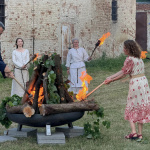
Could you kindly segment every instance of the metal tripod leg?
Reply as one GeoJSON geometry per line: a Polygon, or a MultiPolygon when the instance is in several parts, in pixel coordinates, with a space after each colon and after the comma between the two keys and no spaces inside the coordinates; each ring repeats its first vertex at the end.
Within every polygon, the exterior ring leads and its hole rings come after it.
{"type": "Polygon", "coordinates": [[[73,126],[72,122],[70,123],[68,123],[68,127],[71,128],[73,128],[73,126]]]}
{"type": "Polygon", "coordinates": [[[22,127],[22,124],[18,124],[17,129],[17,131],[21,131],[22,127]]]}

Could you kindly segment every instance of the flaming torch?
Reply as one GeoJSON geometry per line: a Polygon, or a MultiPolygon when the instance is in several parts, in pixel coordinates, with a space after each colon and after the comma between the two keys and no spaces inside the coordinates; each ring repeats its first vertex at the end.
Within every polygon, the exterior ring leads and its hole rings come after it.
{"type": "Polygon", "coordinates": [[[93,78],[84,71],[80,73],[82,74],[80,78],[82,82],[82,88],[83,86],[82,90],[79,90],[78,94],[76,96],[77,100],[81,100],[80,101],[85,99],[86,97],[86,92],[88,91],[88,87],[86,85],[85,81],[87,81],[88,85],[92,79],[93,78]]]}
{"type": "Polygon", "coordinates": [[[29,64],[31,61],[36,61],[39,55],[38,52],[36,55],[35,53],[25,65],[29,64]]]}
{"type": "Polygon", "coordinates": [[[88,85],[92,79],[93,78],[84,71],[80,73],[82,74],[80,78],[82,82],[82,88],[83,86],[82,90],[79,90],[78,94],[76,96],[77,100],[79,100],[80,101],[85,99],[89,96],[99,88],[106,83],[104,82],[102,83],[89,93],[86,95],[87,91],[88,91],[88,87],[86,86],[85,81],[87,81],[88,85]]]}
{"type": "Polygon", "coordinates": [[[97,47],[103,44],[106,38],[108,38],[110,36],[110,32],[108,32],[104,34],[103,35],[98,41],[95,45],[95,47],[93,51],[92,52],[91,56],[90,56],[91,58],[93,54],[97,47]]]}
{"type": "Polygon", "coordinates": [[[141,53],[141,57],[139,58],[145,59],[150,59],[150,58],[147,57],[146,55],[147,51],[142,51],[141,53]]]}
{"type": "Polygon", "coordinates": [[[106,83],[104,82],[102,83],[89,93],[86,95],[86,98],[94,92],[103,85],[106,83]]]}

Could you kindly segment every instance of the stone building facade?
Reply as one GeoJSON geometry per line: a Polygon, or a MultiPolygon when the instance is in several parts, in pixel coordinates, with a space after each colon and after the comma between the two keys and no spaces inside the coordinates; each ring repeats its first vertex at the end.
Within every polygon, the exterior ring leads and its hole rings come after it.
{"type": "Polygon", "coordinates": [[[135,39],[135,34],[136,22],[135,18],[136,12],[136,0],[70,0],[8,0],[4,0],[5,6],[5,25],[6,29],[1,38],[2,57],[9,65],[11,62],[11,56],[12,52],[15,48],[15,40],[19,37],[23,38],[25,43],[23,47],[29,49],[31,55],[34,53],[50,53],[56,52],[60,54],[62,58],[62,63],[65,63],[66,56],[69,48],[72,46],[71,39],[75,37],[79,38],[80,46],[85,48],[90,55],[95,46],[95,44],[98,40],[103,34],[109,32],[111,33],[110,37],[106,40],[102,46],[97,48],[95,53],[93,57],[96,58],[101,57],[104,51],[108,57],[114,57],[120,55],[123,51],[122,46],[123,42],[127,39],[135,39]],[[118,5],[115,10],[117,20],[114,21],[112,17],[113,12],[112,7],[114,3],[118,5]]]}

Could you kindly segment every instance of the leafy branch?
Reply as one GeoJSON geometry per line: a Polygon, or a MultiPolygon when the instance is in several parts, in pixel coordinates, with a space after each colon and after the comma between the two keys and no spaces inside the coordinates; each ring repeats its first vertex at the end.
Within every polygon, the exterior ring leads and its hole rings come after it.
{"type": "MultiPolygon", "coordinates": [[[[96,121],[95,119],[92,123],[88,122],[84,124],[85,136],[90,139],[91,138],[92,138],[96,139],[100,137],[100,127],[99,129],[101,118],[104,118],[104,108],[102,107],[97,110],[92,112],[88,112],[87,114],[92,116],[94,118],[93,116],[96,116],[96,121]]],[[[110,128],[110,121],[102,121],[102,123],[107,129],[110,128]]]]}
{"type": "Polygon", "coordinates": [[[6,127],[4,128],[9,128],[12,123],[8,118],[7,116],[6,109],[6,105],[8,105],[10,107],[16,106],[20,104],[21,100],[21,97],[17,96],[19,95],[14,95],[11,97],[6,97],[3,99],[1,104],[0,105],[0,123],[4,126],[6,127]]]}
{"type": "Polygon", "coordinates": [[[49,101],[46,103],[50,104],[54,103],[52,104],[56,104],[60,103],[59,100],[60,100],[60,96],[58,95],[56,86],[55,85],[56,73],[55,75],[54,71],[50,71],[48,74],[48,91],[50,98],[49,96],[49,101]]]}
{"type": "MultiPolygon", "coordinates": [[[[57,92],[57,87],[56,89],[55,83],[56,75],[53,70],[52,70],[48,72],[48,89],[49,101],[47,101],[47,104],[57,104],[61,102],[59,102],[60,98],[60,97],[57,92]]],[[[51,68],[55,66],[54,61],[54,56],[57,54],[56,53],[52,54],[46,61],[42,61],[44,60],[44,55],[40,58],[35,61],[34,64],[34,65],[38,66],[36,65],[40,64],[47,68],[51,68]]]]}

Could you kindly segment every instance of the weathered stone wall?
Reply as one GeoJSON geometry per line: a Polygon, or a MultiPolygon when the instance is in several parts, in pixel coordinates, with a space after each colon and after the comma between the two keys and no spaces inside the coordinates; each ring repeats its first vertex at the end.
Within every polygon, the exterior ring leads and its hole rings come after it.
{"type": "Polygon", "coordinates": [[[2,47],[2,55],[6,62],[11,63],[11,54],[15,46],[14,47],[16,38],[20,37],[24,39],[25,44],[24,45],[25,48],[29,49],[31,55],[33,52],[33,46],[34,48],[34,53],[44,53],[55,52],[59,53],[62,57],[63,63],[65,62],[66,55],[70,46],[71,48],[71,39],[75,37],[79,38],[80,46],[85,48],[90,55],[94,48],[97,41],[104,33],[109,32],[111,33],[111,36],[106,40],[102,46],[97,48],[94,54],[94,58],[102,56],[104,51],[110,57],[114,57],[119,55],[123,52],[122,47],[123,41],[129,38],[135,40],[135,24],[136,4],[136,0],[118,0],[118,18],[117,22],[113,22],[111,18],[112,4],[112,0],[54,0],[56,1],[44,0],[5,0],[6,6],[6,19],[5,23],[6,29],[1,37],[2,47]],[[34,36],[34,42],[32,41],[34,36]]]}
{"type": "Polygon", "coordinates": [[[120,52],[123,52],[123,42],[128,39],[135,39],[135,37],[136,29],[135,31],[136,26],[136,22],[135,18],[136,12],[136,1],[134,0],[119,0],[118,3],[118,22],[116,24],[112,23],[112,29],[111,27],[112,37],[112,47],[111,49],[113,53],[112,55],[115,56],[120,55],[120,52]]]}

